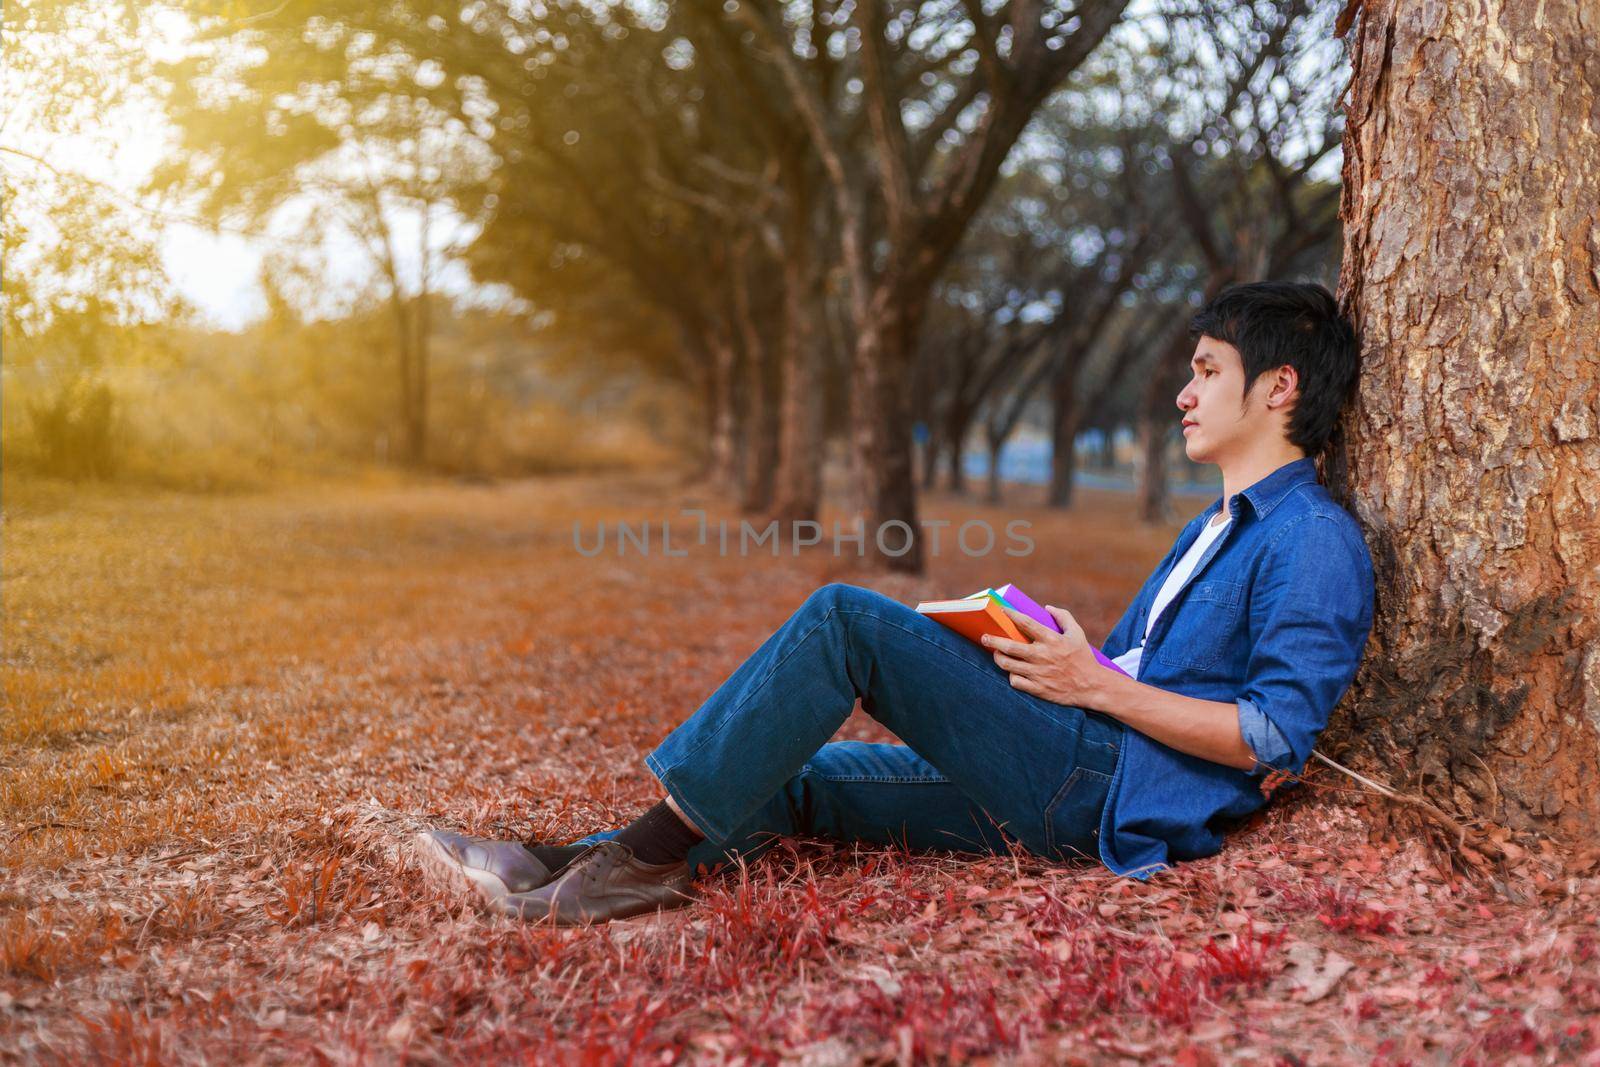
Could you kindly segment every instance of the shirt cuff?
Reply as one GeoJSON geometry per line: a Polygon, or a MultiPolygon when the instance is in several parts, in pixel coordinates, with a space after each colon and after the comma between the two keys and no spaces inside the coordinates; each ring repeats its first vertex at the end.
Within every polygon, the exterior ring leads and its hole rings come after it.
{"type": "Polygon", "coordinates": [[[1251,700],[1240,698],[1237,702],[1239,713],[1239,723],[1242,736],[1251,749],[1256,759],[1256,765],[1249,773],[1262,777],[1274,769],[1292,770],[1289,764],[1293,757],[1292,750],[1283,734],[1251,700]]]}

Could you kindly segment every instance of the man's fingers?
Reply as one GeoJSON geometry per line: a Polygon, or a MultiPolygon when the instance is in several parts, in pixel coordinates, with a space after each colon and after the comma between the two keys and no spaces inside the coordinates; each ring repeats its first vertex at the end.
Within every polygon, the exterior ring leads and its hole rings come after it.
{"type": "Polygon", "coordinates": [[[1029,659],[1032,653],[1030,644],[986,633],[981,640],[984,647],[1021,659],[1029,659]]]}
{"type": "Polygon", "coordinates": [[[1024,675],[1014,673],[1009,676],[1012,687],[1020,691],[1035,695],[1040,695],[1042,691],[1041,687],[1036,682],[1024,675]]]}
{"type": "Polygon", "coordinates": [[[1001,669],[1014,673],[1025,673],[1031,670],[1033,665],[1023,660],[1017,659],[997,651],[994,656],[994,661],[1001,669]]]}
{"type": "Polygon", "coordinates": [[[1075,628],[1081,630],[1080,626],[1072,615],[1065,609],[1046,604],[1046,609],[1061,627],[1063,633],[1070,634],[1075,628]]]}
{"type": "Polygon", "coordinates": [[[1040,624],[1036,620],[1009,607],[1003,608],[1023,634],[1032,640],[1036,641],[1049,635],[1054,635],[1052,631],[1040,624]]]}

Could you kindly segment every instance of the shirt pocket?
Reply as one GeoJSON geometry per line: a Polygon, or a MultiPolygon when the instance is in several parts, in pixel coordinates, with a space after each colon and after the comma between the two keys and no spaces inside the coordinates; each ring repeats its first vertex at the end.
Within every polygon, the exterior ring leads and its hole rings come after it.
{"type": "Polygon", "coordinates": [[[1243,596],[1243,583],[1220,580],[1198,581],[1185,592],[1172,626],[1163,637],[1158,659],[1168,666],[1202,671],[1214,666],[1232,637],[1243,596]]]}

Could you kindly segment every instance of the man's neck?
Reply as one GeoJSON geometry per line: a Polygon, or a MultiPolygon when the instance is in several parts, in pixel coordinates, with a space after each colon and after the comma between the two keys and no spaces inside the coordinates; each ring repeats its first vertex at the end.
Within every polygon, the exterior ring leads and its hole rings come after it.
{"type": "Polygon", "coordinates": [[[1284,442],[1282,446],[1270,448],[1222,465],[1224,484],[1221,512],[1227,513],[1233,496],[1264,478],[1288,463],[1307,457],[1305,452],[1284,442]]]}

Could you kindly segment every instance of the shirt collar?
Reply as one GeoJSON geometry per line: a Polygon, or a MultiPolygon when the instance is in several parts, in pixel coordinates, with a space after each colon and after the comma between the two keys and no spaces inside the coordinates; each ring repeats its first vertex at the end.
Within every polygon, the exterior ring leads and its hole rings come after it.
{"type": "MultiPolygon", "coordinates": [[[[1235,495],[1247,499],[1258,518],[1265,518],[1278,503],[1296,486],[1308,481],[1315,482],[1317,477],[1314,458],[1306,456],[1283,465],[1235,495]]],[[[1220,497],[1202,515],[1203,520],[1208,524],[1225,503],[1220,497]]],[[[1237,516],[1230,510],[1230,518],[1237,516]]]]}

